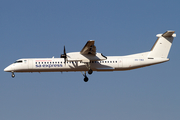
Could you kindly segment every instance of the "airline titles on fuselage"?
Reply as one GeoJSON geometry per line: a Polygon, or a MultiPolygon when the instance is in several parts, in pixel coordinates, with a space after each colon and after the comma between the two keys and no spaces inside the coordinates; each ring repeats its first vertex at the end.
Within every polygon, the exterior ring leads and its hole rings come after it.
{"type": "Polygon", "coordinates": [[[46,68],[59,67],[63,67],[62,62],[52,62],[52,60],[36,60],[35,63],[36,68],[46,68]]]}

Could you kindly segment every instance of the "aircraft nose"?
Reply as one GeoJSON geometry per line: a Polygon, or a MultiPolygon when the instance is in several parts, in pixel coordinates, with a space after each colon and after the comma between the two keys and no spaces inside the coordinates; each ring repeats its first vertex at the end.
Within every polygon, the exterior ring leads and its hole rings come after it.
{"type": "Polygon", "coordinates": [[[11,66],[9,66],[5,68],[4,71],[7,72],[11,72],[12,70],[11,66]]]}

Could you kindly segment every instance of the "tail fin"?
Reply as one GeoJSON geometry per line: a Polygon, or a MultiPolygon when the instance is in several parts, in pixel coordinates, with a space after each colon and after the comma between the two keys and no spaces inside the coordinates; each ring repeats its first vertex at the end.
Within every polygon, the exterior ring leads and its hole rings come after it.
{"type": "Polygon", "coordinates": [[[174,37],[176,37],[175,31],[168,31],[163,34],[160,34],[156,35],[158,38],[156,42],[152,48],[148,56],[148,58],[167,58],[172,44],[174,37]]]}

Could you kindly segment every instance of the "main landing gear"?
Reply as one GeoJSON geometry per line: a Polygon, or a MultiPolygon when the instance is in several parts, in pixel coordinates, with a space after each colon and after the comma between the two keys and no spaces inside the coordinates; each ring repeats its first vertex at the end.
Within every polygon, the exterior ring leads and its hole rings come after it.
{"type": "Polygon", "coordinates": [[[84,82],[88,82],[89,79],[85,74],[84,78],[84,82]]]}
{"type": "Polygon", "coordinates": [[[15,76],[14,72],[13,71],[11,76],[12,76],[13,79],[15,76]]]}
{"type": "Polygon", "coordinates": [[[86,63],[86,67],[88,68],[88,74],[92,74],[93,72],[91,68],[90,67],[90,63],[86,63]]]}
{"type": "MultiPolygon", "coordinates": [[[[88,82],[89,79],[86,74],[86,72],[85,70],[84,74],[81,72],[82,73],[84,77],[84,82],[88,82]]],[[[92,68],[91,70],[90,68],[88,71],[88,74],[92,74],[93,72],[92,68]]]]}
{"type": "Polygon", "coordinates": [[[90,75],[93,73],[92,69],[89,69],[88,71],[88,75],[89,73],[90,75]]]}
{"type": "MultiPolygon", "coordinates": [[[[89,63],[85,63],[87,68],[88,68],[88,73],[90,76],[93,72],[93,71],[90,67],[90,63],[88,62],[89,63]]],[[[81,72],[82,73],[84,77],[84,82],[88,82],[88,78],[86,74],[86,70],[84,73],[84,74],[81,72]]]]}

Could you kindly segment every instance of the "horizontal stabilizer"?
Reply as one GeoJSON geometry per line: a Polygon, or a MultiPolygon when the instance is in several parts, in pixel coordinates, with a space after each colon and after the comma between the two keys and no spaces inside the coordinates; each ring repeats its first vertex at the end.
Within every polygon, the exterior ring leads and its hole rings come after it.
{"type": "Polygon", "coordinates": [[[167,31],[161,36],[166,37],[172,37],[172,35],[176,32],[174,31],[167,31]]]}
{"type": "Polygon", "coordinates": [[[162,34],[159,34],[155,35],[159,38],[160,37],[176,37],[175,31],[166,31],[166,32],[162,34]]]}

